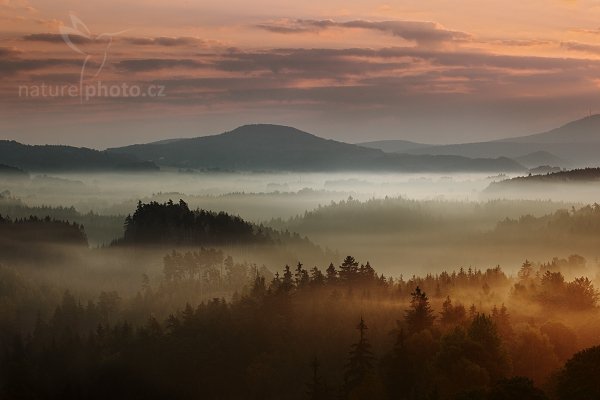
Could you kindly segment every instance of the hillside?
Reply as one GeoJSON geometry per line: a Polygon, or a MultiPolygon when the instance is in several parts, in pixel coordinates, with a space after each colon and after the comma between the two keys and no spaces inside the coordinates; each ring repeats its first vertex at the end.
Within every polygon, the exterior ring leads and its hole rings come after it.
{"type": "Polygon", "coordinates": [[[525,169],[515,161],[504,158],[494,159],[472,159],[456,156],[403,155],[385,153],[378,149],[372,149],[333,140],[324,139],[291,127],[260,124],[262,125],[246,125],[229,132],[216,135],[173,141],[140,144],[106,150],[110,154],[125,155],[167,166],[182,168],[259,171],[443,171],[519,171],[525,169]]]}
{"type": "Polygon", "coordinates": [[[403,140],[381,140],[377,141],[371,141],[367,142],[357,143],[357,145],[368,148],[379,149],[386,152],[391,153],[403,153],[411,150],[427,148],[432,145],[403,140]]]}
{"type": "Polygon", "coordinates": [[[58,145],[25,145],[15,141],[1,140],[0,145],[0,163],[21,169],[39,172],[44,171],[133,171],[156,170],[157,166],[152,163],[138,161],[135,157],[125,154],[115,154],[86,148],[58,145]]]}
{"type": "Polygon", "coordinates": [[[556,144],[573,143],[593,143],[600,144],[600,113],[574,121],[568,123],[558,128],[545,132],[526,136],[503,140],[502,141],[518,143],[552,143],[556,144]]]}
{"type": "Polygon", "coordinates": [[[29,177],[28,173],[19,168],[14,167],[2,164],[0,164],[0,176],[3,178],[27,178],[29,177]]]}
{"type": "Polygon", "coordinates": [[[216,213],[204,210],[190,210],[185,202],[181,200],[177,203],[170,201],[166,203],[151,202],[147,204],[139,202],[134,214],[126,217],[124,235],[122,239],[115,241],[114,244],[123,245],[167,244],[174,245],[212,245],[254,243],[266,243],[269,239],[260,232],[256,231],[254,226],[238,217],[223,213],[216,213]]]}
{"type": "MultiPolygon", "coordinates": [[[[529,168],[541,165],[549,165],[559,167],[579,167],[598,166],[600,161],[598,157],[600,150],[600,115],[592,115],[592,116],[570,122],[558,128],[537,134],[491,141],[408,148],[401,151],[413,154],[454,155],[469,157],[481,157],[486,158],[505,157],[512,158],[520,162],[525,158],[529,168]],[[538,165],[534,165],[536,156],[540,156],[545,155],[538,165]]],[[[386,146],[391,149],[396,141],[387,141],[386,146]]],[[[398,141],[400,147],[404,146],[404,141],[398,141]]]]}
{"type": "Polygon", "coordinates": [[[11,218],[0,214],[0,263],[15,263],[32,262],[39,267],[64,259],[66,246],[71,249],[88,250],[88,241],[83,226],[67,221],[53,219],[49,217],[41,218],[30,216],[26,218],[11,218]]]}
{"type": "Polygon", "coordinates": [[[555,167],[560,166],[564,166],[568,165],[568,162],[558,157],[553,154],[546,151],[537,151],[519,157],[515,157],[514,160],[529,168],[533,168],[541,166],[551,166],[555,167]]]}
{"type": "Polygon", "coordinates": [[[563,171],[545,174],[522,176],[497,182],[491,183],[488,189],[514,186],[518,185],[525,186],[532,184],[547,183],[590,183],[600,181],[600,168],[586,168],[584,169],[576,169],[567,171],[563,171]]]}
{"type": "Polygon", "coordinates": [[[593,204],[597,202],[600,195],[600,168],[582,168],[570,170],[550,171],[542,169],[536,174],[532,173],[538,169],[532,169],[529,174],[491,183],[480,193],[481,199],[550,199],[563,202],[580,204],[585,203],[593,204]]]}

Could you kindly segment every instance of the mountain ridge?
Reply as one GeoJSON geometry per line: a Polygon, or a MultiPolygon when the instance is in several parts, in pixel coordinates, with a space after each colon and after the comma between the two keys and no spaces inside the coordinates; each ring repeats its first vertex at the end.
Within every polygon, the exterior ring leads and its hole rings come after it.
{"type": "Polygon", "coordinates": [[[458,156],[440,156],[384,153],[382,150],[369,148],[325,138],[288,126],[268,124],[252,124],[241,126],[225,133],[178,140],[173,142],[140,144],[107,149],[108,153],[125,154],[166,166],[180,168],[261,171],[398,171],[407,172],[470,171],[521,171],[525,168],[517,162],[503,157],[492,159],[479,158],[475,159],[458,156]]]}
{"type": "Polygon", "coordinates": [[[600,165],[600,120],[600,113],[590,116],[566,123],[557,128],[545,132],[522,136],[488,141],[442,145],[433,145],[421,148],[410,149],[405,152],[412,154],[455,155],[474,158],[478,157],[491,158],[504,156],[514,159],[518,159],[532,153],[541,152],[549,153],[565,162],[552,166],[565,167],[584,167],[600,165]]]}
{"type": "Polygon", "coordinates": [[[496,140],[498,142],[537,143],[565,143],[566,138],[563,136],[568,136],[568,142],[591,143],[600,143],[600,114],[595,114],[577,120],[571,121],[551,130],[539,133],[511,138],[496,140]],[[596,130],[597,134],[596,137],[590,137],[590,131],[596,130]]]}
{"type": "Polygon", "coordinates": [[[390,152],[403,152],[408,150],[412,150],[429,147],[433,145],[404,140],[378,140],[376,141],[372,141],[356,143],[358,145],[364,147],[372,148],[390,152]]]}
{"type": "Polygon", "coordinates": [[[0,163],[15,168],[31,171],[55,172],[68,171],[134,171],[155,170],[157,166],[128,155],[115,155],[93,149],[63,145],[33,145],[23,144],[13,140],[0,140],[0,163]]]}

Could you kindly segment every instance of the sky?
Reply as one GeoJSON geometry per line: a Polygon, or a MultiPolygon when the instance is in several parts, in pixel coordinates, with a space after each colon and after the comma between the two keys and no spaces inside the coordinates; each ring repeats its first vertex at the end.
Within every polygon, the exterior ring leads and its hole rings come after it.
{"type": "Polygon", "coordinates": [[[305,0],[301,2],[266,0],[243,1],[141,0],[0,0],[0,138],[35,144],[66,144],[100,149],[134,143],[220,133],[248,123],[273,123],[293,126],[320,136],[350,142],[398,138],[426,143],[456,143],[488,140],[541,132],[600,111],[600,1],[558,0],[501,1],[447,0],[395,1],[349,0],[305,0]]]}

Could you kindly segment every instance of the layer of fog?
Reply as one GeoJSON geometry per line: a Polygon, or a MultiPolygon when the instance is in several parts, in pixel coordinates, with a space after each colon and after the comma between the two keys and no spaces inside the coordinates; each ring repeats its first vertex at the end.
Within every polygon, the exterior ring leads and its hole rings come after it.
{"type": "MultiPolygon", "coordinates": [[[[543,216],[557,210],[594,202],[600,194],[600,189],[587,184],[564,191],[564,186],[552,186],[547,191],[514,193],[508,197],[564,201],[525,204],[515,203],[492,211],[484,207],[495,196],[485,190],[491,183],[508,177],[480,174],[353,174],[331,173],[326,174],[262,173],[184,173],[174,171],[145,174],[71,174],[35,175],[28,181],[0,180],[0,192],[5,190],[28,206],[72,206],[81,213],[93,212],[98,214],[120,216],[98,238],[94,237],[92,227],[86,228],[91,247],[105,245],[122,235],[121,218],[133,212],[138,201],[186,200],[190,207],[231,213],[253,222],[268,224],[276,228],[307,235],[313,243],[339,253],[340,257],[351,254],[363,260],[369,260],[379,271],[395,276],[472,266],[487,267],[500,264],[510,272],[515,270],[526,257],[539,261],[579,253],[594,263],[599,254],[593,251],[594,243],[579,243],[512,242],[476,241],[472,239],[493,231],[497,223],[506,218],[518,218],[523,215],[543,216]],[[392,229],[383,229],[375,223],[336,229],[325,220],[320,225],[308,226],[291,223],[289,219],[321,207],[350,198],[363,200],[401,197],[430,203],[427,211],[432,219],[445,220],[443,228],[441,224],[424,227],[417,222],[392,229]],[[437,209],[430,206],[437,202],[437,209]]],[[[286,261],[292,264],[303,258],[299,255],[286,261]]],[[[324,264],[340,260],[321,260],[324,264]]],[[[135,274],[145,273],[140,269],[135,274]]]]}
{"type": "Polygon", "coordinates": [[[93,211],[100,214],[127,214],[132,210],[139,199],[149,199],[158,194],[160,198],[184,198],[191,206],[234,213],[247,219],[255,221],[289,217],[332,201],[337,201],[350,197],[361,199],[401,196],[414,199],[424,199],[441,198],[453,200],[477,200],[482,192],[492,181],[502,179],[503,176],[490,177],[484,174],[367,174],[329,173],[325,174],[267,173],[193,173],[162,172],[146,174],[66,174],[36,175],[28,182],[0,181],[0,190],[10,190],[13,195],[33,206],[73,206],[82,213],[93,211]]]}

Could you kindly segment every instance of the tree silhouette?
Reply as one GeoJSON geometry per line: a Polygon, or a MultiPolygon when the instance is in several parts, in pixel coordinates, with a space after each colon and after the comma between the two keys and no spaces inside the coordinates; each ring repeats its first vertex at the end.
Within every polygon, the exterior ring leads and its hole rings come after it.
{"type": "Polygon", "coordinates": [[[170,200],[165,203],[152,202],[145,204],[139,201],[134,214],[126,216],[124,237],[114,244],[151,244],[212,245],[253,243],[269,241],[263,231],[237,216],[232,216],[223,212],[216,213],[204,210],[190,210],[187,204],[181,199],[177,204],[170,200]]]}
{"type": "Polygon", "coordinates": [[[321,377],[319,373],[319,369],[320,365],[316,356],[310,363],[312,373],[311,380],[308,385],[307,396],[308,400],[324,400],[328,398],[328,389],[324,381],[321,377]]]}
{"type": "Polygon", "coordinates": [[[510,367],[508,359],[496,326],[491,317],[484,314],[477,314],[471,323],[468,332],[469,338],[481,346],[481,350],[478,353],[476,359],[477,363],[488,371],[490,378],[493,380],[504,378],[510,367]]]}
{"type": "Polygon", "coordinates": [[[533,277],[534,273],[533,265],[528,261],[530,260],[525,260],[525,261],[522,265],[518,273],[518,276],[520,280],[527,280],[533,277]]]}
{"type": "Polygon", "coordinates": [[[460,304],[453,305],[451,300],[448,295],[446,299],[442,305],[442,310],[440,314],[440,322],[444,325],[449,326],[453,326],[463,324],[466,320],[466,310],[464,306],[460,304]]]}
{"type": "Polygon", "coordinates": [[[435,319],[426,293],[421,290],[419,286],[417,286],[414,292],[411,293],[411,298],[410,307],[405,314],[405,319],[410,332],[413,333],[431,328],[435,319]]]}
{"type": "Polygon", "coordinates": [[[290,268],[289,265],[286,265],[280,287],[284,292],[288,292],[292,290],[294,287],[294,282],[292,273],[290,268]]]}
{"type": "Polygon", "coordinates": [[[326,270],[326,279],[328,284],[333,284],[337,281],[338,277],[338,273],[333,263],[330,263],[330,264],[326,270]]]}
{"type": "Polygon", "coordinates": [[[340,267],[339,276],[340,279],[345,282],[353,282],[357,278],[359,270],[358,267],[359,263],[351,256],[347,256],[340,267]]]}
{"type": "Polygon", "coordinates": [[[575,400],[600,399],[600,346],[596,346],[584,350],[577,353],[567,362],[562,370],[558,375],[558,384],[557,390],[559,399],[564,400],[575,400]]]}
{"type": "Polygon", "coordinates": [[[398,328],[394,330],[390,333],[395,335],[396,339],[392,351],[385,355],[382,360],[381,365],[385,386],[390,398],[400,399],[411,398],[411,394],[415,391],[414,387],[417,380],[416,377],[418,371],[412,359],[406,342],[407,336],[405,330],[397,320],[398,328]]]}
{"type": "Polygon", "coordinates": [[[303,264],[299,262],[298,261],[295,274],[294,273],[295,279],[296,287],[302,287],[308,284],[310,281],[309,273],[303,268],[303,264]]]}
{"type": "Polygon", "coordinates": [[[493,387],[488,396],[489,400],[511,400],[515,399],[524,400],[546,400],[547,398],[543,391],[535,387],[530,379],[523,377],[514,377],[512,378],[499,380],[493,387]]]}
{"type": "Polygon", "coordinates": [[[315,266],[311,269],[310,274],[310,280],[312,285],[315,286],[321,286],[325,284],[326,280],[325,276],[323,274],[319,268],[315,266]]]}
{"type": "Polygon", "coordinates": [[[359,341],[351,346],[349,361],[346,367],[346,371],[344,377],[344,387],[345,393],[349,393],[353,389],[359,386],[373,369],[373,363],[374,357],[369,343],[366,337],[366,331],[369,329],[361,316],[360,321],[356,328],[360,333],[359,341]]]}

